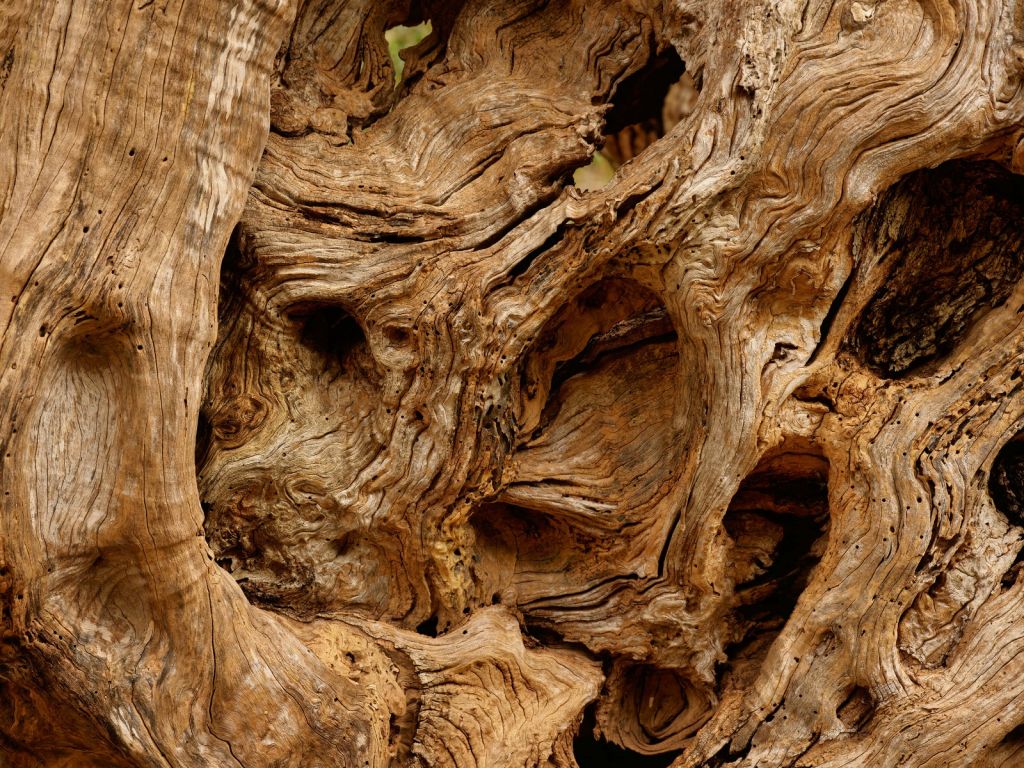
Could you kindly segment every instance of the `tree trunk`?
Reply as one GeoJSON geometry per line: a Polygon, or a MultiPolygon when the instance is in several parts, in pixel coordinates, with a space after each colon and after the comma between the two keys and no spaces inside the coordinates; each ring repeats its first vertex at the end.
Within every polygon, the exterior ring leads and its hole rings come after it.
{"type": "Polygon", "coordinates": [[[759,766],[1018,766],[1024,757],[1024,406],[1024,152],[1024,9],[1019,0],[844,0],[835,4],[595,0],[18,0],[0,7],[0,458],[0,765],[7,766],[759,766]],[[406,51],[398,84],[384,31],[429,20],[430,35],[406,51]],[[573,174],[601,148],[617,167],[608,184],[573,184],[573,174]]]}

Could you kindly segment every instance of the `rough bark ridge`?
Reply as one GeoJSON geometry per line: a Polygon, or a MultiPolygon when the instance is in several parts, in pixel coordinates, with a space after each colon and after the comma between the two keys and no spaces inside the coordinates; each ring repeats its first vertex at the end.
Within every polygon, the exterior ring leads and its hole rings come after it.
{"type": "Polygon", "coordinates": [[[0,441],[0,765],[21,766],[826,766],[1016,766],[1024,756],[1024,587],[1018,556],[1024,543],[1024,115],[1024,9],[1019,0],[658,1],[20,0],[0,7],[0,441]],[[433,30],[406,58],[396,87],[384,30],[429,19],[433,30]],[[570,180],[600,146],[621,166],[604,189],[582,192],[570,180]]]}

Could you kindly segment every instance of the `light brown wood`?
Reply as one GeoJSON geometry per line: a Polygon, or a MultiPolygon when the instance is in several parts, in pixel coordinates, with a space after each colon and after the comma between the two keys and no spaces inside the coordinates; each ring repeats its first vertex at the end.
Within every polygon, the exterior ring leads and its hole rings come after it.
{"type": "Polygon", "coordinates": [[[461,2],[340,0],[15,0],[0,8],[0,766],[491,766],[1016,766],[1024,753],[1024,396],[1024,7],[1016,0],[906,0],[688,4],[655,0],[461,2]],[[390,26],[428,21],[432,33],[410,50],[397,86],[384,35],[390,26]],[[571,176],[601,148],[617,169],[607,186],[581,190],[571,176]]]}

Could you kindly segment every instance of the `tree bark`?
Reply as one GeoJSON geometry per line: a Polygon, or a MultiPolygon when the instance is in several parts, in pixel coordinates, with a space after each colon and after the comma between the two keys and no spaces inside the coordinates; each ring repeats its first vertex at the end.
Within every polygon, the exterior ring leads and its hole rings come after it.
{"type": "Polygon", "coordinates": [[[388,766],[1016,766],[1024,757],[1024,393],[1024,7],[1019,0],[844,0],[828,3],[535,0],[17,0],[0,8],[0,731],[0,766],[388,766]],[[383,33],[392,26],[430,21],[430,35],[408,50],[398,85],[383,33]],[[601,147],[618,168],[607,186],[582,190],[571,178],[601,147]]]}

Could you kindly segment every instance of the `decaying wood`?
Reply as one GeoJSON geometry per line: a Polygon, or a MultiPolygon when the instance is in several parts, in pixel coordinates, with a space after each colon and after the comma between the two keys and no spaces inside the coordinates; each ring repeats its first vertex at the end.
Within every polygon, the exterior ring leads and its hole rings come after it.
{"type": "Polygon", "coordinates": [[[1024,756],[1024,279],[1024,7],[1019,0],[843,0],[821,2],[270,0],[18,0],[0,7],[0,454],[0,766],[128,766],[1016,766],[1024,756]],[[431,34],[410,50],[397,87],[384,30],[430,20],[431,34]],[[581,191],[571,175],[601,148],[618,168],[606,187],[581,191]]]}

